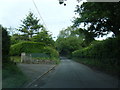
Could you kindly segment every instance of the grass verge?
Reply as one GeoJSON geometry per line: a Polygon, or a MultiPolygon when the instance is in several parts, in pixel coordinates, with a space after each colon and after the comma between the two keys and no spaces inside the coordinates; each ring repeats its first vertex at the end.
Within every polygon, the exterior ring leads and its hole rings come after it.
{"type": "Polygon", "coordinates": [[[22,72],[16,65],[12,64],[6,64],[3,66],[5,66],[2,71],[2,88],[18,88],[23,87],[21,86],[25,84],[24,83],[28,80],[27,76],[25,76],[22,72]]]}
{"type": "Polygon", "coordinates": [[[118,77],[119,77],[119,73],[120,67],[116,65],[111,65],[107,63],[102,63],[98,60],[94,59],[82,58],[77,59],[79,58],[72,58],[72,60],[73,60],[80,63],[84,64],[88,66],[94,70],[98,70],[106,73],[113,76],[118,77]]]}

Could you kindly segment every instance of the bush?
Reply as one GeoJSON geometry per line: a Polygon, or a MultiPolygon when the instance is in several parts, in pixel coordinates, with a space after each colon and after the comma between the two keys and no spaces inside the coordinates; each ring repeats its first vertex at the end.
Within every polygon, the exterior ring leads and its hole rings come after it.
{"type": "Polygon", "coordinates": [[[20,56],[22,52],[29,53],[44,53],[50,55],[51,58],[55,57],[56,58],[60,57],[59,56],[58,52],[54,49],[51,47],[45,46],[43,43],[37,42],[26,41],[16,44],[12,45],[10,49],[12,49],[10,51],[10,55],[13,56],[20,56]]]}

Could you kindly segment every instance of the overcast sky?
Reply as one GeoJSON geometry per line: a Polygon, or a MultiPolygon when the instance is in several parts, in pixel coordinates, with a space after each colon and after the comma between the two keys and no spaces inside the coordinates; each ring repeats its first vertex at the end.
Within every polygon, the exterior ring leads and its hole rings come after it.
{"type": "MultiPolygon", "coordinates": [[[[72,25],[72,22],[71,21],[75,15],[74,11],[77,4],[78,3],[74,0],[68,1],[66,1],[67,5],[68,6],[60,5],[58,0],[34,0],[44,21],[46,25],[48,30],[51,32],[52,32],[54,38],[55,37],[58,35],[59,31],[68,26],[72,25]]],[[[1,24],[5,27],[10,28],[8,27],[17,28],[20,26],[21,23],[22,25],[21,20],[23,20],[25,18],[29,11],[32,11],[35,15],[37,17],[40,19],[41,19],[35,7],[32,0],[0,0],[0,24],[1,24]]],[[[41,20],[42,25],[43,23],[43,21],[41,20]]]]}

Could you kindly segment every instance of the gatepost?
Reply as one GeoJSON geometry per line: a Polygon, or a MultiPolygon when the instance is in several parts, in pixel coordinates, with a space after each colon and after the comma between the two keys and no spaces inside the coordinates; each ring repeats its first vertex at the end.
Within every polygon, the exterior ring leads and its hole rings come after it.
{"type": "Polygon", "coordinates": [[[27,55],[23,52],[22,54],[21,52],[21,63],[25,61],[25,55],[27,55]]]}

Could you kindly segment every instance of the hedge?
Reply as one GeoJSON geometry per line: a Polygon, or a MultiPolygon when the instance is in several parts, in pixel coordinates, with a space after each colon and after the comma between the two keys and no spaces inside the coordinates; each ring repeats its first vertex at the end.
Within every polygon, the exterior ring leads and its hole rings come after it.
{"type": "Polygon", "coordinates": [[[45,46],[43,43],[37,42],[26,41],[24,42],[18,43],[11,46],[10,51],[10,55],[13,56],[18,56],[19,55],[20,56],[22,52],[29,53],[44,53],[48,54],[52,57],[59,57],[59,55],[57,51],[51,47],[45,46]]]}
{"type": "Polygon", "coordinates": [[[72,56],[78,58],[87,58],[96,59],[100,60],[105,63],[113,63],[111,64],[115,63],[114,64],[119,62],[120,58],[120,38],[111,38],[104,40],[91,45],[87,47],[80,50],[77,50],[72,53],[72,56]],[[107,60],[109,61],[106,61],[107,60]]]}

